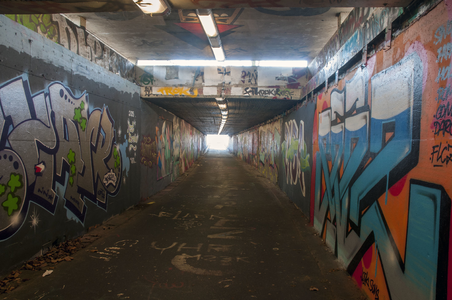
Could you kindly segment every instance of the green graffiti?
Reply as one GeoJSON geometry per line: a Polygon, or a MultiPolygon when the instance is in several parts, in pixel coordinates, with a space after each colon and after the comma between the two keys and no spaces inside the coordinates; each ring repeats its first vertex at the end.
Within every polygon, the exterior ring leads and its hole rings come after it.
{"type": "Polygon", "coordinates": [[[305,141],[302,142],[304,142],[304,146],[303,150],[301,154],[300,161],[300,167],[302,171],[309,171],[310,169],[309,160],[310,156],[307,152],[307,146],[305,141]]]}
{"type": "Polygon", "coordinates": [[[74,182],[74,177],[76,174],[76,164],[75,166],[76,155],[75,153],[71,148],[67,156],[70,167],[71,173],[69,179],[69,183],[72,187],[74,182]]]}
{"type": "Polygon", "coordinates": [[[115,160],[114,167],[115,169],[120,167],[120,156],[118,152],[116,147],[114,147],[113,153],[115,160]]]}
{"type": "Polygon", "coordinates": [[[69,164],[71,164],[71,165],[75,163],[75,153],[71,148],[67,156],[69,164]]]}
{"type": "Polygon", "coordinates": [[[82,130],[83,131],[85,131],[86,127],[87,120],[85,119],[87,118],[82,118],[81,122],[79,123],[82,130]]]}
{"type": "Polygon", "coordinates": [[[17,189],[21,188],[23,184],[22,181],[22,175],[13,173],[10,174],[10,179],[8,183],[8,185],[10,188],[12,193],[14,193],[16,190],[17,189]]]}
{"type": "Polygon", "coordinates": [[[9,217],[10,216],[11,216],[13,212],[13,211],[18,210],[18,203],[20,199],[19,197],[13,197],[15,196],[11,193],[9,193],[8,196],[7,200],[2,203],[2,205],[7,212],[9,217]]]}
{"type": "Polygon", "coordinates": [[[73,119],[78,122],[80,122],[81,118],[82,118],[81,113],[81,109],[79,108],[75,108],[74,111],[74,115],[73,119]]]}
{"type": "Polygon", "coordinates": [[[293,160],[295,155],[298,151],[298,147],[299,143],[298,139],[291,138],[291,143],[289,149],[287,151],[287,158],[291,160],[293,160]]]}
{"type": "Polygon", "coordinates": [[[84,131],[86,130],[87,119],[83,117],[81,113],[85,106],[85,103],[82,101],[81,100],[80,107],[76,108],[74,108],[74,115],[73,119],[79,124],[83,132],[84,131]]]}
{"type": "Polygon", "coordinates": [[[144,74],[140,76],[140,82],[144,85],[154,84],[155,80],[152,74],[145,72],[144,74]]]}
{"type": "Polygon", "coordinates": [[[5,192],[6,190],[6,186],[2,184],[0,184],[0,196],[2,196],[5,192]]]}
{"type": "Polygon", "coordinates": [[[52,22],[51,14],[38,14],[20,15],[8,14],[7,17],[33,31],[34,31],[51,40],[58,43],[58,26],[56,22],[52,22]]]}

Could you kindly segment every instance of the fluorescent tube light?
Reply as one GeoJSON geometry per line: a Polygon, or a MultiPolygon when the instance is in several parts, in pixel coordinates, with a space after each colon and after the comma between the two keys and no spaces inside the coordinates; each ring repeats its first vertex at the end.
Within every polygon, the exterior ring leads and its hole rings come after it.
{"type": "MultiPolygon", "coordinates": [[[[244,67],[250,67],[254,66],[265,67],[285,67],[302,68],[307,66],[307,61],[300,60],[298,61],[262,61],[240,60],[226,60],[222,61],[214,60],[137,60],[137,66],[189,66],[198,67],[213,66],[217,67],[220,66],[225,67],[229,66],[244,67]]],[[[215,51],[220,51],[224,58],[224,53],[222,48],[211,47],[215,56],[215,51]]]]}
{"type": "Polygon", "coordinates": [[[256,61],[256,65],[262,67],[296,67],[307,67],[307,61],[303,60],[293,61],[283,61],[269,60],[265,60],[263,61],[256,61]]]}
{"type": "Polygon", "coordinates": [[[144,13],[149,14],[161,14],[165,13],[168,9],[169,7],[164,0],[133,0],[136,4],[144,13]]]}
{"type": "Polygon", "coordinates": [[[198,17],[205,32],[208,37],[214,37],[218,35],[218,32],[217,27],[213,18],[212,14],[210,13],[206,15],[202,15],[198,13],[198,17]]]}
{"type": "Polygon", "coordinates": [[[224,52],[222,47],[211,47],[214,54],[215,58],[217,61],[221,61],[221,62],[225,60],[225,57],[224,52]]]}

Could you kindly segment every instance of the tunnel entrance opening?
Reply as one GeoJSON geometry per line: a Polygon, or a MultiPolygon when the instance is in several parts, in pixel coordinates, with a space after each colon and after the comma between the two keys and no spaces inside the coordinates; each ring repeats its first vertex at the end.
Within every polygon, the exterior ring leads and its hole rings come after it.
{"type": "Polygon", "coordinates": [[[228,146],[229,141],[229,137],[230,136],[226,135],[208,134],[206,137],[206,142],[207,146],[209,149],[222,150],[226,150],[228,146]]]}

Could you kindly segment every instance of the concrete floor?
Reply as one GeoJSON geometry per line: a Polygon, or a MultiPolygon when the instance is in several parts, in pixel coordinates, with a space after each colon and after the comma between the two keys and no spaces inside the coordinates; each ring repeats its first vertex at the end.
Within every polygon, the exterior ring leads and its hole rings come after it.
{"type": "Polygon", "coordinates": [[[138,206],[113,219],[88,234],[100,237],[89,246],[73,255],[75,260],[58,264],[51,275],[34,279],[21,285],[11,293],[2,295],[0,299],[223,299],[366,299],[347,274],[339,265],[301,213],[277,187],[259,174],[257,170],[227,153],[212,150],[197,161],[198,165],[154,197],[148,198],[149,204],[138,206]]]}

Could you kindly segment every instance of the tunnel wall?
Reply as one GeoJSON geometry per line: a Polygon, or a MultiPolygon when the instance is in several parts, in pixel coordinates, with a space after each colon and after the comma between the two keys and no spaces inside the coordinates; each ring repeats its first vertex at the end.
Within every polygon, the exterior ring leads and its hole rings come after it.
{"type": "Polygon", "coordinates": [[[159,191],[188,169],[200,155],[205,147],[203,134],[181,119],[140,99],[140,87],[75,53],[0,14],[0,127],[1,131],[0,148],[0,250],[0,274],[4,274],[16,265],[63,241],[82,234],[113,216],[122,212],[159,191]]]}
{"type": "MultiPolygon", "coordinates": [[[[359,287],[372,299],[452,299],[451,207],[452,185],[451,154],[452,90],[451,55],[452,1],[443,1],[401,32],[392,40],[390,49],[377,51],[364,63],[352,68],[335,84],[331,84],[319,91],[299,108],[281,117],[280,145],[281,159],[277,164],[279,171],[278,184],[308,217],[320,236],[344,265],[359,287]]],[[[238,134],[237,156],[249,156],[249,142],[256,129],[238,134]]],[[[259,152],[274,146],[265,138],[259,136],[259,152]]]]}

